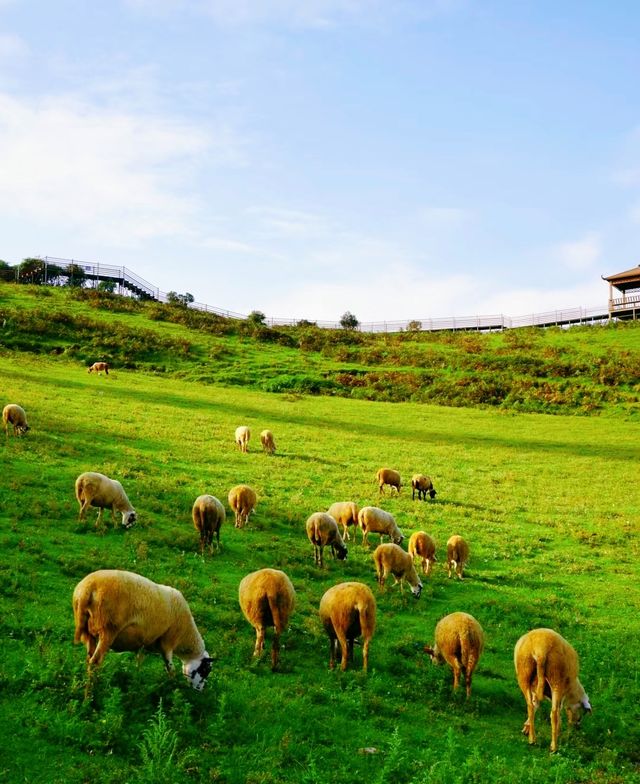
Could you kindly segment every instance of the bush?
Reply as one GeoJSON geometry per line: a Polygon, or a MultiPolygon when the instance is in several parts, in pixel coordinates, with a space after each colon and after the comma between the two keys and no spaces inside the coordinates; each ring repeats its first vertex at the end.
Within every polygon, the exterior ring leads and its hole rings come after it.
{"type": "Polygon", "coordinates": [[[356,330],[360,326],[360,322],[354,314],[347,310],[342,316],[340,320],[340,324],[343,329],[348,330],[356,330]]]}

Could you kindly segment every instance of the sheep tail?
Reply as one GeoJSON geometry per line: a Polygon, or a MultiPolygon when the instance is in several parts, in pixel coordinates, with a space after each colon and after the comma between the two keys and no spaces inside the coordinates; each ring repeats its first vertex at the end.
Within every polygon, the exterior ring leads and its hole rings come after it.
{"type": "Polygon", "coordinates": [[[536,685],[534,697],[534,704],[541,705],[543,701],[544,697],[545,671],[545,666],[546,660],[544,656],[536,658],[536,685]]]}
{"type": "Polygon", "coordinates": [[[269,596],[268,600],[274,626],[277,633],[284,631],[286,622],[286,614],[283,614],[277,597],[269,596]]]}
{"type": "Polygon", "coordinates": [[[88,632],[88,620],[89,616],[88,607],[90,598],[90,594],[86,593],[74,600],[73,606],[75,625],[74,644],[76,644],[84,642],[85,636],[88,632]]]}

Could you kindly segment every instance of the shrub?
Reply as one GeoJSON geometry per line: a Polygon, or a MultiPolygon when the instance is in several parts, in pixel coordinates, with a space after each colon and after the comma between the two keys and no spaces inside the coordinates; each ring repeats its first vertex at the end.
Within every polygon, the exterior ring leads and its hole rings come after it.
{"type": "Polygon", "coordinates": [[[347,310],[341,317],[340,322],[341,327],[345,330],[356,330],[360,326],[360,322],[354,314],[347,310]]]}

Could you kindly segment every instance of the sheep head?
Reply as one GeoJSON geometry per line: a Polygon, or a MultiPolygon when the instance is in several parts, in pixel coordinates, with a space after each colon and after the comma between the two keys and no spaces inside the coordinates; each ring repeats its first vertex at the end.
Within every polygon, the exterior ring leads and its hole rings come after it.
{"type": "Polygon", "coordinates": [[[122,524],[125,529],[129,529],[135,524],[137,519],[135,510],[130,510],[132,511],[122,512],[122,524]]]}
{"type": "Polygon", "coordinates": [[[192,687],[198,691],[202,691],[205,685],[212,668],[213,659],[209,657],[206,651],[200,659],[190,661],[183,664],[183,673],[190,681],[192,687]]]}

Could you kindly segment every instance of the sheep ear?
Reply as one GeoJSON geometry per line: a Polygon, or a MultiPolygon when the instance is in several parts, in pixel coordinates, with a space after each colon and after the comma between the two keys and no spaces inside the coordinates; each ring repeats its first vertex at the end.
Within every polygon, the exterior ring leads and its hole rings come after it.
{"type": "Polygon", "coordinates": [[[587,695],[585,695],[585,696],[582,700],[582,705],[585,710],[590,713],[592,713],[592,708],[590,704],[589,699],[587,695]]]}

